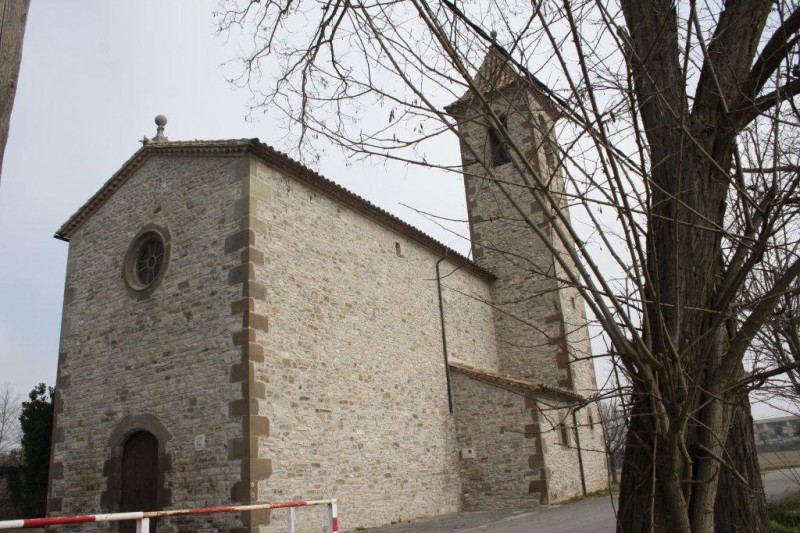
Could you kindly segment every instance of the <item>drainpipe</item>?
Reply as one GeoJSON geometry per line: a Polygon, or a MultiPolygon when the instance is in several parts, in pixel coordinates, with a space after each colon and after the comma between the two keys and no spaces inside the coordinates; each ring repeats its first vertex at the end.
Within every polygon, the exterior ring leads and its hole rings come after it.
{"type": "Polygon", "coordinates": [[[450,372],[449,366],[447,345],[444,312],[442,290],[441,284],[440,265],[447,257],[447,253],[445,251],[445,255],[436,262],[436,272],[438,296],[440,315],[442,342],[445,368],[448,399],[449,413],[453,414],[453,409],[450,372]]]}
{"type": "Polygon", "coordinates": [[[572,413],[573,427],[575,435],[577,451],[578,451],[578,459],[581,478],[583,496],[587,495],[586,483],[580,441],[577,420],[576,411],[578,410],[573,410],[572,413]]]}

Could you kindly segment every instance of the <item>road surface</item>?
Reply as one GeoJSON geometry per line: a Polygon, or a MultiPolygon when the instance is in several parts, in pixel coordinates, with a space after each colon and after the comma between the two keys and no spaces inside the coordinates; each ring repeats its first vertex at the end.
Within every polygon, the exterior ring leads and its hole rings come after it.
{"type": "Polygon", "coordinates": [[[429,518],[402,524],[397,524],[369,530],[372,533],[528,533],[538,531],[552,533],[594,533],[613,532],[615,528],[614,514],[609,497],[596,497],[561,506],[544,507],[540,509],[473,512],[463,512],[429,518]]]}
{"type": "Polygon", "coordinates": [[[792,468],[783,470],[773,471],[762,474],[764,488],[768,501],[776,501],[800,491],[800,468],[792,468]]]}
{"type": "MultiPolygon", "coordinates": [[[[475,512],[461,512],[368,530],[372,533],[530,533],[536,532],[559,533],[611,533],[615,531],[614,501],[609,497],[595,497],[573,503],[537,509],[475,512]]],[[[800,491],[800,468],[769,472],[763,475],[764,487],[768,501],[775,501],[800,491]]]]}

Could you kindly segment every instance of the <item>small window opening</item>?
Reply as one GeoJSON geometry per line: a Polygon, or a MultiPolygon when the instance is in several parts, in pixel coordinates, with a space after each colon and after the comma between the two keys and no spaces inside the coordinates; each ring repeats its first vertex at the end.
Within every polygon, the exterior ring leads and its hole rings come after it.
{"type": "Polygon", "coordinates": [[[402,255],[401,244],[398,242],[396,242],[395,245],[395,249],[397,257],[403,257],[402,255]]]}
{"type": "MultiPolygon", "coordinates": [[[[499,166],[511,161],[508,151],[497,130],[493,128],[489,128],[488,133],[490,147],[493,166],[499,166]]],[[[499,119],[503,129],[507,131],[507,117],[501,116],[499,119]]]]}
{"type": "Polygon", "coordinates": [[[588,415],[588,420],[590,429],[592,433],[594,433],[595,427],[593,416],[591,412],[589,412],[588,415]]]}
{"type": "Polygon", "coordinates": [[[570,445],[569,433],[567,425],[563,422],[559,422],[559,445],[567,447],[570,445]]]}

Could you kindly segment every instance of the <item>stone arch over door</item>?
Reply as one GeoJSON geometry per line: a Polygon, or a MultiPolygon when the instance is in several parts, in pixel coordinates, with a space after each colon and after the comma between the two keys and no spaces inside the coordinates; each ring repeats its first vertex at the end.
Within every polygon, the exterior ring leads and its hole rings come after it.
{"type": "Polygon", "coordinates": [[[101,495],[101,508],[107,512],[119,512],[122,493],[123,465],[123,457],[126,443],[137,433],[148,433],[156,439],[158,451],[157,500],[159,509],[171,507],[171,490],[165,486],[165,475],[171,471],[171,457],[166,451],[166,445],[173,437],[157,416],[149,414],[140,415],[128,415],[120,421],[110,435],[107,446],[110,450],[110,455],[103,467],[103,474],[106,479],[106,489],[101,495]]]}

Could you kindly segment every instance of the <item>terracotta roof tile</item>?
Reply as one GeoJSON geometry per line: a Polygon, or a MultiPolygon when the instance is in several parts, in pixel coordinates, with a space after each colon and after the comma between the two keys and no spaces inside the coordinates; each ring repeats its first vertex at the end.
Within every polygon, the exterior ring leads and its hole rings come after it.
{"type": "MultiPolygon", "coordinates": [[[[486,95],[503,89],[518,83],[532,90],[543,107],[557,116],[556,106],[547,94],[547,87],[539,80],[532,75],[525,73],[520,73],[517,69],[503,54],[497,47],[492,46],[474,76],[474,80],[477,90],[486,95]]],[[[463,106],[467,105],[473,100],[474,96],[472,89],[468,89],[459,99],[446,107],[447,112],[455,115],[463,106]]]]}
{"type": "Polygon", "coordinates": [[[458,360],[449,358],[449,368],[466,375],[474,379],[496,385],[502,388],[509,389],[527,395],[548,394],[568,399],[573,402],[580,402],[586,399],[584,397],[571,391],[554,387],[541,383],[517,378],[491,370],[474,366],[458,360]]]}

